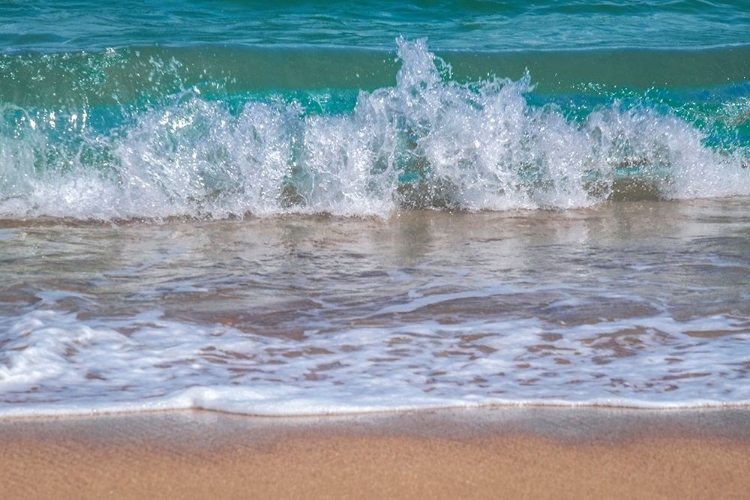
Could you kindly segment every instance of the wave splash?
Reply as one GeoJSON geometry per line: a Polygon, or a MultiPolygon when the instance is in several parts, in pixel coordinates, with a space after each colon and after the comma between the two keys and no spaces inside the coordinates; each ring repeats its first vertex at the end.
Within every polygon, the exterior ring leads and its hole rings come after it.
{"type": "Polygon", "coordinates": [[[531,104],[533,88],[529,74],[517,81],[500,78],[464,83],[451,79],[451,67],[429,51],[424,40],[397,40],[401,66],[395,86],[357,94],[350,110],[327,104],[342,98],[335,88],[303,101],[296,93],[209,97],[196,86],[144,106],[41,110],[0,103],[0,217],[9,219],[43,216],[98,220],[177,217],[218,218],[299,213],[326,213],[349,216],[387,216],[395,211],[413,209],[477,210],[562,209],[593,206],[610,200],[715,197],[750,194],[747,147],[739,144],[711,146],[708,132],[667,110],[615,100],[576,117],[553,103],[531,104]]]}

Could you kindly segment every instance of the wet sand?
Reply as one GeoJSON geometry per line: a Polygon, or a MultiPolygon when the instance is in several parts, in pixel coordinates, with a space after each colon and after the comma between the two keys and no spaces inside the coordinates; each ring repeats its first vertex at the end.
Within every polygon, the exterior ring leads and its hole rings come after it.
{"type": "Polygon", "coordinates": [[[404,414],[337,417],[277,419],[235,416],[201,411],[56,419],[0,421],[0,478],[5,498],[27,499],[58,498],[179,498],[186,499],[221,498],[597,498],[745,498],[750,488],[750,410],[658,411],[523,408],[485,410],[427,411],[404,414]]]}

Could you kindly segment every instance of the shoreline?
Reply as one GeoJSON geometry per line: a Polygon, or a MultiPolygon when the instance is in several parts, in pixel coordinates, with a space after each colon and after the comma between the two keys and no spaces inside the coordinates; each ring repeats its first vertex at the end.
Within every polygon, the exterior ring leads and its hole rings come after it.
{"type": "Polygon", "coordinates": [[[601,498],[743,498],[750,487],[750,408],[669,411],[547,408],[537,407],[419,411],[406,413],[347,416],[276,418],[239,416],[205,411],[193,411],[0,421],[0,481],[10,498],[275,498],[601,498]]]}

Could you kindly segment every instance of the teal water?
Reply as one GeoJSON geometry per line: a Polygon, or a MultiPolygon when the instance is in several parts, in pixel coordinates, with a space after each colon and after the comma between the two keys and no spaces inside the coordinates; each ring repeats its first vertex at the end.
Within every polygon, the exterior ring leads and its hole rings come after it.
{"type": "Polygon", "coordinates": [[[219,217],[305,212],[384,216],[404,208],[490,209],[583,207],[618,199],[669,199],[750,194],[745,173],[750,143],[750,19],[742,2],[575,2],[528,5],[523,2],[335,3],[145,2],[125,7],[87,2],[4,3],[0,12],[0,216],[7,218],[47,216],[95,219],[184,216],[219,217]]]}
{"type": "Polygon", "coordinates": [[[267,1],[207,0],[172,1],[160,0],[102,4],[98,2],[49,0],[37,2],[4,2],[0,8],[4,27],[0,34],[0,47],[7,52],[39,51],[46,52],[100,51],[131,46],[192,46],[210,44],[363,48],[393,50],[393,39],[399,36],[410,38],[428,37],[436,50],[553,50],[636,47],[648,49],[724,47],[747,44],[750,15],[745,1],[593,1],[541,2],[476,0],[430,1],[342,1],[324,2],[312,0],[267,1]]]}

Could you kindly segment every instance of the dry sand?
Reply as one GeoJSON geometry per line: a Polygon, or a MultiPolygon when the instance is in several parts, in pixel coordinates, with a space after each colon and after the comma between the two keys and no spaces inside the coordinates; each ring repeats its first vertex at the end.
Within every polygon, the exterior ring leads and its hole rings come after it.
{"type": "Polygon", "coordinates": [[[233,416],[206,412],[183,412],[143,415],[13,421],[0,422],[0,498],[14,499],[119,498],[125,499],[342,498],[482,498],[627,499],[748,498],[750,490],[750,409],[666,412],[527,408],[511,409],[421,412],[408,414],[347,417],[275,419],[233,416]]]}

